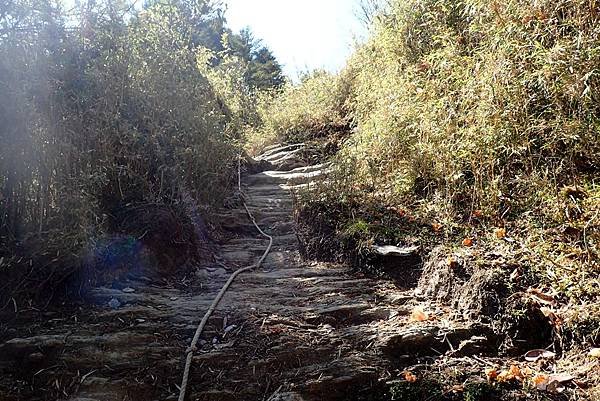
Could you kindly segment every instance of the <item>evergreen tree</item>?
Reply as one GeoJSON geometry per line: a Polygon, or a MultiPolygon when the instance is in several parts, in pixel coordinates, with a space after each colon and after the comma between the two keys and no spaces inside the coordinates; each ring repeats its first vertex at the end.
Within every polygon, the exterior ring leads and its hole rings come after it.
{"type": "Polygon", "coordinates": [[[249,28],[244,28],[238,33],[229,33],[227,36],[227,45],[231,54],[242,60],[246,65],[246,83],[250,88],[260,90],[279,88],[284,84],[285,80],[281,66],[271,51],[265,46],[263,46],[260,40],[255,39],[249,28]]]}
{"type": "Polygon", "coordinates": [[[258,51],[254,52],[253,56],[248,68],[248,82],[249,86],[259,89],[280,88],[285,82],[285,78],[282,72],[281,66],[276,58],[268,48],[263,46],[258,51]]]}

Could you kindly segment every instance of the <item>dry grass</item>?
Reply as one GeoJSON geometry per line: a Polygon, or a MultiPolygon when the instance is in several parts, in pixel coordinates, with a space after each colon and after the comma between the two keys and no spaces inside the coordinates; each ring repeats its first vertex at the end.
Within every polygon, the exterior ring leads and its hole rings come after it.
{"type": "Polygon", "coordinates": [[[267,109],[278,117],[269,122],[266,131],[270,137],[293,137],[346,120],[354,130],[335,158],[336,172],[322,188],[305,195],[304,207],[334,208],[339,221],[330,228],[342,239],[350,233],[360,242],[420,240],[445,244],[449,249],[462,247],[463,238],[473,238],[475,252],[511,241],[506,253],[530,279],[524,283],[557,295],[560,306],[555,309],[564,322],[558,332],[566,348],[577,342],[591,344],[600,341],[598,330],[600,293],[600,188],[598,178],[600,167],[600,4],[585,0],[535,1],[423,0],[391,1],[387,14],[375,18],[370,40],[358,48],[341,75],[328,77],[316,87],[309,81],[285,92],[267,109]],[[400,212],[414,223],[404,231],[396,223],[386,226],[384,217],[400,212]],[[497,238],[496,229],[505,229],[505,237],[497,238]]]}
{"type": "Polygon", "coordinates": [[[350,91],[349,82],[344,75],[338,77],[322,71],[317,71],[304,77],[300,85],[293,85],[289,84],[281,91],[267,96],[263,95],[259,102],[258,113],[262,123],[249,129],[246,136],[246,147],[252,153],[260,152],[264,147],[277,141],[293,142],[306,140],[316,136],[322,136],[328,133],[346,129],[349,124],[349,118],[346,108],[345,102],[350,91]]]}

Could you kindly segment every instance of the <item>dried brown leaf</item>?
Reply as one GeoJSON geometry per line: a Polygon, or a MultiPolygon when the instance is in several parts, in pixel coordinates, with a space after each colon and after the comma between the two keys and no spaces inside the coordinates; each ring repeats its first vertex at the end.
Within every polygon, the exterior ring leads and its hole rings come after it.
{"type": "Polygon", "coordinates": [[[415,322],[421,322],[429,320],[429,315],[420,308],[414,308],[412,312],[410,317],[410,321],[415,322]]]}
{"type": "Polygon", "coordinates": [[[417,381],[417,376],[411,372],[409,371],[405,371],[404,373],[404,377],[406,381],[412,383],[417,381]]]}
{"type": "Polygon", "coordinates": [[[493,368],[487,368],[486,370],[485,368],[485,373],[488,380],[488,381],[492,381],[496,379],[498,377],[499,373],[497,369],[493,368]]]}

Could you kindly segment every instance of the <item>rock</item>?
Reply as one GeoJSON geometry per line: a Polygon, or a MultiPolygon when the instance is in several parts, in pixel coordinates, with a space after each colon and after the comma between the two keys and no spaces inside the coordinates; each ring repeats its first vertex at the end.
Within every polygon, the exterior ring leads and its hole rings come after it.
{"type": "Polygon", "coordinates": [[[465,354],[460,354],[460,351],[453,351],[462,355],[472,355],[480,346],[482,350],[492,345],[489,339],[491,335],[489,326],[479,325],[467,326],[463,327],[443,328],[431,325],[412,327],[404,329],[397,333],[389,333],[381,337],[380,341],[381,347],[388,356],[395,357],[433,355],[439,354],[457,346],[465,354]]]}
{"type": "Polygon", "coordinates": [[[328,400],[335,401],[346,401],[353,398],[357,392],[367,389],[372,388],[378,377],[376,370],[368,366],[353,365],[341,366],[347,362],[342,359],[339,365],[334,364],[329,369],[329,374],[324,373],[317,379],[307,381],[302,390],[307,393],[315,397],[310,399],[328,400]],[[346,366],[354,366],[351,369],[346,366]]]}
{"type": "Polygon", "coordinates": [[[4,356],[8,354],[22,354],[26,353],[31,354],[47,349],[54,349],[65,345],[65,335],[43,335],[41,336],[37,336],[26,338],[15,338],[8,341],[1,345],[0,346],[0,354],[4,356]]]}
{"type": "Polygon", "coordinates": [[[285,393],[274,394],[270,399],[269,397],[269,401],[305,401],[306,399],[302,397],[302,395],[297,393],[291,392],[283,392],[285,393]]]}
{"type": "Polygon", "coordinates": [[[408,355],[425,355],[433,353],[430,348],[439,343],[435,336],[439,333],[439,328],[434,326],[422,326],[420,327],[412,327],[401,331],[397,333],[384,335],[380,340],[380,346],[386,355],[393,357],[400,357],[408,355]]]}
{"type": "MultiPolygon", "coordinates": [[[[66,335],[41,335],[27,338],[13,338],[0,345],[0,376],[1,378],[3,369],[8,369],[8,371],[39,369],[50,364],[54,357],[64,348],[66,335]]],[[[2,394],[0,391],[0,399],[2,399],[2,394]]]]}
{"type": "Polygon", "coordinates": [[[365,310],[369,308],[369,305],[364,303],[358,303],[360,304],[340,305],[334,306],[321,309],[316,311],[317,314],[322,315],[331,315],[335,317],[341,318],[348,317],[356,315],[365,310]]]}
{"type": "Polygon", "coordinates": [[[491,343],[489,339],[485,336],[473,336],[469,339],[461,341],[458,347],[455,351],[450,354],[453,356],[466,356],[475,355],[487,352],[491,349],[491,343]]]}
{"type": "Polygon", "coordinates": [[[107,378],[95,376],[91,376],[85,377],[85,375],[81,382],[81,385],[91,387],[96,386],[100,387],[105,386],[111,381],[107,378]]]}
{"type": "Polygon", "coordinates": [[[372,248],[375,253],[382,256],[404,257],[408,257],[417,255],[419,248],[418,246],[410,246],[402,247],[387,245],[379,246],[381,245],[374,245],[372,248]]]}
{"type": "Polygon", "coordinates": [[[209,390],[198,394],[199,398],[203,400],[210,401],[234,401],[238,399],[235,393],[231,391],[225,390],[209,390]]]}
{"type": "Polygon", "coordinates": [[[108,301],[108,306],[113,309],[117,309],[120,308],[121,304],[121,303],[118,299],[114,298],[111,298],[109,302],[108,301]]]}
{"type": "Polygon", "coordinates": [[[39,362],[44,360],[45,356],[43,353],[39,352],[34,352],[36,353],[32,353],[26,358],[31,362],[39,362]]]}

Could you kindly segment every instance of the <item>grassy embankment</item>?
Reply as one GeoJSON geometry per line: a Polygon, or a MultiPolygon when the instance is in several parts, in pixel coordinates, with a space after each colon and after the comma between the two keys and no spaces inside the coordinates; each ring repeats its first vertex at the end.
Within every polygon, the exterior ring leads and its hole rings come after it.
{"type": "Polygon", "coordinates": [[[468,271],[489,270],[503,285],[501,312],[523,322],[532,314],[544,314],[551,329],[555,346],[567,351],[597,345],[600,340],[600,182],[600,6],[594,2],[579,0],[545,1],[497,1],[413,0],[392,1],[385,15],[375,17],[369,41],[358,47],[343,71],[337,75],[319,73],[306,77],[299,85],[291,86],[260,109],[263,126],[249,136],[249,148],[255,151],[271,141],[307,141],[322,147],[333,140],[337,152],[330,157],[336,167],[326,184],[300,196],[299,211],[302,227],[312,227],[305,244],[312,256],[336,258],[330,249],[358,261],[372,243],[419,244],[425,255],[435,247],[439,265],[469,264],[468,271]],[[550,297],[546,305],[535,299],[535,290],[550,297]],[[321,245],[309,243],[311,234],[320,238],[321,245]],[[507,304],[519,294],[523,302],[507,304]]]}

